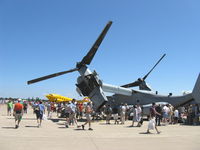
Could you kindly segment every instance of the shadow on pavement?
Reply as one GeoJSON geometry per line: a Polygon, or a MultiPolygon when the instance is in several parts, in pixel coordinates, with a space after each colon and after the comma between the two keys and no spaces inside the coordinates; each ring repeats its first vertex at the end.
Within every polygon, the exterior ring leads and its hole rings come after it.
{"type": "Polygon", "coordinates": [[[36,118],[23,118],[22,116],[22,120],[36,120],[36,118]]]}
{"type": "Polygon", "coordinates": [[[138,126],[134,126],[128,125],[130,126],[125,126],[125,128],[134,128],[138,126]]]}
{"type": "Polygon", "coordinates": [[[126,128],[139,128],[143,126],[134,126],[130,125],[128,126],[123,126],[126,128]]]}
{"type": "Polygon", "coordinates": [[[153,133],[149,133],[145,132],[141,132],[138,134],[155,134],[153,133]]]}
{"type": "Polygon", "coordinates": [[[48,119],[51,120],[53,122],[58,122],[62,119],[48,119]]]}
{"type": "Polygon", "coordinates": [[[65,125],[65,121],[64,123],[57,123],[57,125],[65,125]]]}
{"type": "Polygon", "coordinates": [[[26,126],[24,127],[31,128],[38,128],[38,126],[26,126]]]}
{"type": "Polygon", "coordinates": [[[4,129],[15,129],[15,127],[1,127],[4,129]]]}
{"type": "MultiPolygon", "coordinates": [[[[36,120],[36,118],[23,118],[23,117],[22,115],[22,120],[36,120]]],[[[9,119],[14,120],[16,118],[13,117],[11,118],[6,118],[9,119]]]]}
{"type": "Polygon", "coordinates": [[[200,125],[196,125],[186,124],[180,124],[180,126],[188,126],[193,127],[200,126],[200,125]]]}
{"type": "Polygon", "coordinates": [[[86,131],[81,128],[77,128],[73,130],[78,131],[86,131]]]}
{"type": "Polygon", "coordinates": [[[64,129],[68,129],[65,127],[59,127],[57,128],[64,129]]]}
{"type": "Polygon", "coordinates": [[[101,125],[105,125],[109,126],[110,125],[115,125],[113,124],[101,123],[98,124],[101,125]]]}

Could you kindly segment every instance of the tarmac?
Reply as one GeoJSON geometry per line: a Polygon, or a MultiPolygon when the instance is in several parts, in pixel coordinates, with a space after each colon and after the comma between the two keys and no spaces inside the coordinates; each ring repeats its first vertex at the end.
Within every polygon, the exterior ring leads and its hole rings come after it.
{"type": "MultiPolygon", "coordinates": [[[[148,122],[144,121],[143,127],[128,127],[131,125],[131,121],[127,121],[124,125],[115,125],[112,120],[110,125],[105,124],[105,121],[96,121],[92,123],[93,131],[88,130],[88,126],[86,124],[85,130],[79,129],[75,126],[71,126],[68,128],[64,128],[64,119],[58,119],[54,113],[52,120],[43,120],[41,129],[37,127],[36,117],[31,108],[28,110],[28,114],[24,114],[23,118],[18,129],[14,128],[14,116],[7,116],[6,105],[0,105],[0,150],[65,150],[67,149],[78,150],[128,150],[132,149],[139,150],[155,150],[159,149],[166,150],[200,150],[200,126],[187,126],[178,124],[176,125],[159,126],[158,128],[162,133],[157,135],[155,130],[151,130],[152,134],[146,134],[147,126],[148,122]]],[[[79,124],[83,124],[83,122],[78,122],[79,124]]]]}

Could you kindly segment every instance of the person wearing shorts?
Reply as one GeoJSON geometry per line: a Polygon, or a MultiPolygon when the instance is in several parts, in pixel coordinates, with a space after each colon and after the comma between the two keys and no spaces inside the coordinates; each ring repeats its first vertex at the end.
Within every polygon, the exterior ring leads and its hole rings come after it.
{"type": "Polygon", "coordinates": [[[14,107],[14,111],[13,114],[15,117],[15,128],[17,129],[18,128],[23,115],[23,106],[20,102],[19,100],[15,105],[14,107]]]}
{"type": "Polygon", "coordinates": [[[13,104],[11,100],[9,100],[9,102],[7,104],[7,115],[10,116],[11,116],[13,107],[13,104]]]}
{"type": "Polygon", "coordinates": [[[39,111],[36,113],[37,119],[38,127],[41,127],[41,125],[44,113],[45,113],[45,107],[42,102],[43,101],[40,101],[38,107],[39,107],[39,111]]]}
{"type": "Polygon", "coordinates": [[[85,129],[85,125],[88,124],[89,124],[89,129],[87,130],[93,130],[91,127],[91,120],[92,120],[91,116],[92,112],[93,112],[91,103],[89,101],[85,109],[85,113],[86,119],[87,121],[82,125],[81,126],[83,130],[85,129]]]}
{"type": "Polygon", "coordinates": [[[152,106],[150,109],[150,117],[147,130],[147,134],[151,133],[150,132],[149,130],[153,130],[156,129],[157,134],[158,134],[162,133],[157,129],[156,121],[155,120],[156,115],[161,115],[161,114],[157,112],[155,108],[156,108],[156,105],[153,101],[152,106]]]}
{"type": "Polygon", "coordinates": [[[65,104],[64,108],[65,106],[65,114],[66,118],[65,127],[68,128],[69,128],[70,120],[69,116],[70,117],[71,110],[72,111],[69,103],[68,103],[66,104],[65,104]]]}

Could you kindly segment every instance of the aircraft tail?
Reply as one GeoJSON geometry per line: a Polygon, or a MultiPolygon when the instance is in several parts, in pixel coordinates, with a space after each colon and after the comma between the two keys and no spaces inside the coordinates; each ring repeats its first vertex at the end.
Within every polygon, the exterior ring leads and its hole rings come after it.
{"type": "Polygon", "coordinates": [[[192,92],[192,95],[193,97],[197,103],[200,103],[200,73],[199,75],[196,82],[192,92]]]}

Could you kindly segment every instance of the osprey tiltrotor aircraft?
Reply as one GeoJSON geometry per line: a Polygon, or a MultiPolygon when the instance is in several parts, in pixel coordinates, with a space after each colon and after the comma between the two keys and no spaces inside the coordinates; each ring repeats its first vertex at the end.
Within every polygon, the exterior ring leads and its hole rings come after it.
{"type": "Polygon", "coordinates": [[[189,94],[181,96],[166,96],[158,95],[148,91],[152,90],[146,84],[145,80],[150,73],[161,60],[165,55],[165,53],[156,64],[149,72],[149,73],[142,78],[140,78],[136,81],[132,83],[121,86],[117,86],[104,83],[102,81],[99,77],[96,71],[91,72],[87,66],[88,64],[89,66],[91,62],[100,45],[104,38],[112,23],[113,22],[109,21],[90,50],[84,58],[81,61],[77,63],[75,68],[65,71],[56,73],[38,78],[29,81],[26,83],[30,84],[51,78],[75,71],[79,71],[80,75],[77,79],[77,91],[80,95],[89,97],[93,103],[95,109],[98,110],[106,103],[108,102],[114,105],[118,105],[122,103],[135,104],[139,101],[141,105],[150,103],[155,102],[167,102],[176,105],[185,103],[191,101],[195,99],[196,101],[200,102],[200,76],[199,76],[193,92],[189,94]],[[139,86],[141,90],[130,89],[131,86],[139,86]],[[106,96],[104,92],[116,93],[112,96],[106,96]],[[141,91],[143,90],[149,90],[147,91],[141,91]]]}

